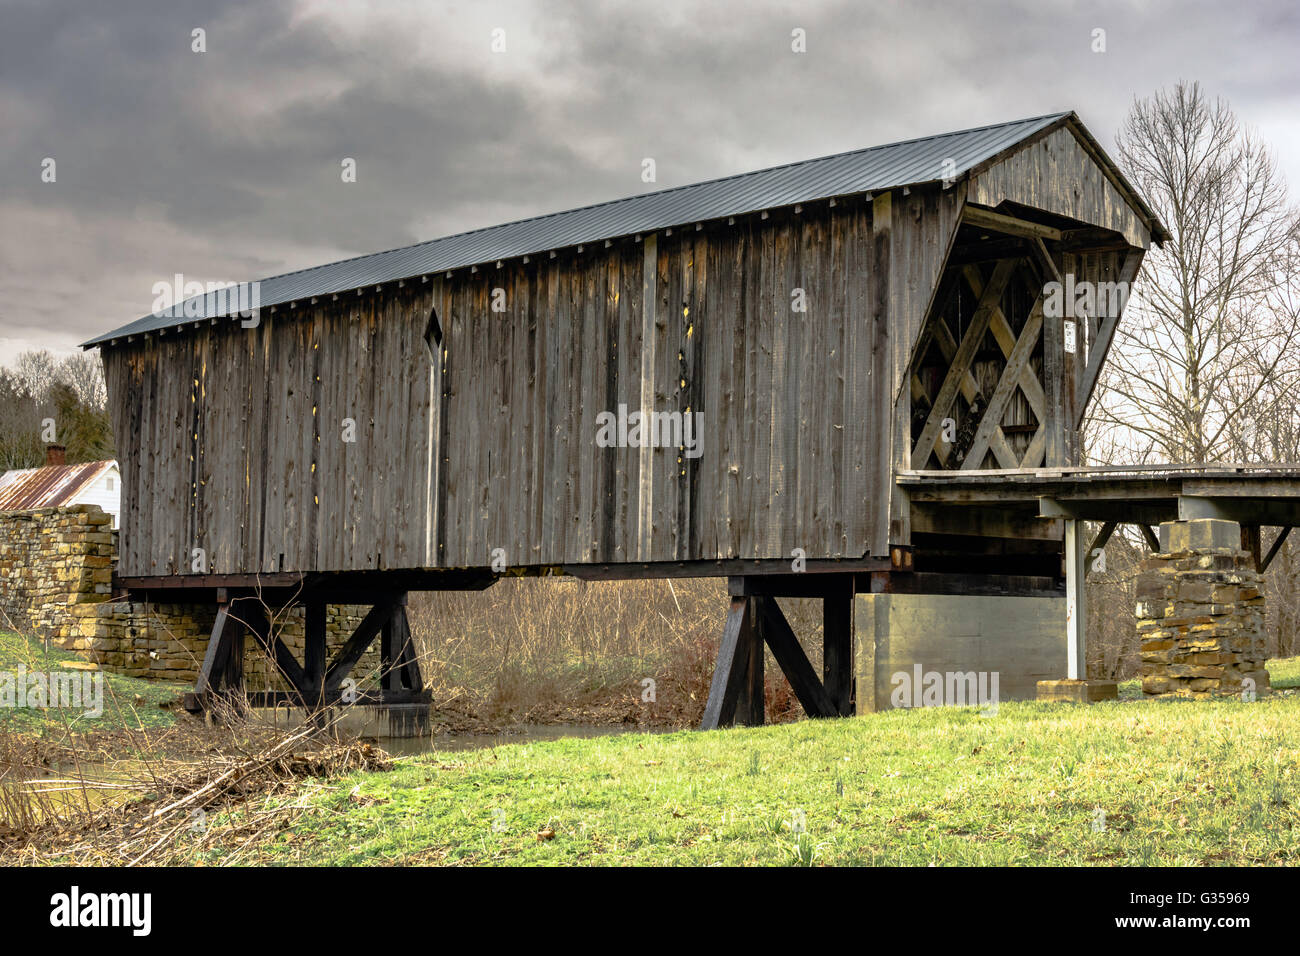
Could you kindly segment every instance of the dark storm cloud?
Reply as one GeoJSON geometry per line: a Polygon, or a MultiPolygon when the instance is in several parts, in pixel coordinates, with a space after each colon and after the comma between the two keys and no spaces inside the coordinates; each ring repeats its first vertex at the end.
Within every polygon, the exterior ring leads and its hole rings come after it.
{"type": "Polygon", "coordinates": [[[1227,10],[1219,3],[1122,5],[1105,3],[590,3],[60,3],[0,4],[0,177],[0,361],[27,344],[65,346],[148,311],[152,283],[179,271],[200,280],[257,277],[498,222],[870,144],[1074,107],[1107,146],[1131,99],[1186,77],[1223,96],[1277,148],[1293,182],[1298,178],[1296,15],[1290,2],[1227,10]],[[58,183],[40,182],[40,162],[49,155],[58,161],[58,183]],[[345,156],[357,160],[358,182],[342,184],[339,163],[345,156]],[[655,158],[659,182],[641,183],[641,161],[655,158]],[[190,51],[193,28],[206,29],[208,53],[190,51]],[[794,28],[806,30],[807,54],[790,51],[794,28]],[[505,30],[506,53],[492,54],[490,30],[505,30]],[[1092,53],[1092,30],[1106,30],[1107,53],[1092,53]]]}

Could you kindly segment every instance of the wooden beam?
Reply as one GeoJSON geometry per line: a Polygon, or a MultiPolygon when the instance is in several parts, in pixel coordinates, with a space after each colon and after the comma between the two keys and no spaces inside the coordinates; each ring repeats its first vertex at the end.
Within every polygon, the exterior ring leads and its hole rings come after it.
{"type": "Polygon", "coordinates": [[[1038,428],[1020,463],[1022,468],[1037,469],[1045,458],[1046,440],[1046,427],[1041,421],[1038,428]]]}
{"type": "Polygon", "coordinates": [[[242,709],[244,702],[242,695],[244,680],[244,665],[246,629],[233,620],[227,624],[225,640],[227,645],[224,663],[224,674],[222,678],[222,687],[233,695],[230,699],[242,709]]]}
{"type": "Polygon", "coordinates": [[[923,468],[928,460],[938,438],[944,418],[947,417],[965,375],[969,372],[975,355],[989,326],[993,309],[998,306],[1003,292],[1015,268],[1015,260],[1002,260],[997,265],[981,297],[966,333],[956,352],[918,440],[912,451],[911,460],[912,468],[923,468]]]}
{"type": "Polygon", "coordinates": [[[405,606],[398,606],[396,616],[400,617],[402,630],[405,634],[405,642],[400,645],[401,649],[397,663],[401,674],[401,681],[404,688],[414,690],[421,690],[424,686],[414,640],[410,630],[405,606]]]}
{"type": "Polygon", "coordinates": [[[966,205],[963,210],[962,218],[964,222],[974,226],[1011,235],[1041,240],[1046,239],[1058,241],[1062,238],[1062,230],[995,212],[973,205],[966,205]]]}
{"type": "Polygon", "coordinates": [[[1259,566],[1259,572],[1262,573],[1266,571],[1280,551],[1291,530],[1291,526],[1284,526],[1279,529],[1277,537],[1271,546],[1267,554],[1259,566]]]}
{"type": "MultiPolygon", "coordinates": [[[[958,346],[942,315],[936,314],[929,323],[934,341],[945,361],[951,362],[957,351],[958,346]]],[[[1014,452],[1006,441],[1005,436],[996,435],[991,446],[1000,465],[1004,467],[1013,467],[1020,464],[1014,452]]],[[[979,386],[969,368],[962,377],[960,385],[961,393],[969,404],[980,394],[979,386]]],[[[948,465],[947,453],[935,448],[942,464],[948,465]]],[[[930,397],[922,388],[926,401],[933,407],[930,397]]],[[[1000,315],[1000,309],[990,321],[990,328],[997,315],[1000,315]]],[[[914,377],[913,381],[919,386],[919,380],[914,377]]]]}
{"type": "MultiPolygon", "coordinates": [[[[1004,358],[1009,359],[1018,339],[999,305],[991,316],[989,329],[1002,351],[1004,358]]],[[[1041,383],[1033,373],[1032,367],[1026,366],[1017,383],[1021,389],[1039,421],[1043,420],[1045,399],[1041,383]]],[[[981,297],[983,290],[983,278],[978,269],[963,269],[963,276],[977,298],[981,297]]],[[[1034,294],[1035,300],[1042,294],[1040,288],[1034,294]]]]}
{"type": "Polygon", "coordinates": [[[1023,239],[1017,237],[997,240],[990,239],[955,247],[947,260],[947,265],[951,267],[1010,258],[1024,257],[1027,253],[1023,239]]]}
{"type": "Polygon", "coordinates": [[[306,682],[303,669],[279,636],[271,634],[271,621],[260,599],[252,598],[238,601],[233,614],[242,621],[267,654],[273,661],[279,673],[296,691],[303,692],[306,682]]]}
{"type": "Polygon", "coordinates": [[[229,617],[229,605],[222,605],[218,609],[203,660],[197,676],[194,693],[201,696],[214,688],[214,679],[217,687],[225,673],[225,664],[228,648],[225,643],[225,636],[228,628],[232,626],[229,617]]]}
{"type": "Polygon", "coordinates": [[[358,625],[356,629],[336,655],[335,659],[328,667],[325,677],[325,688],[327,696],[337,690],[384,626],[398,605],[391,599],[373,607],[358,625]]]}
{"type": "MultiPolygon", "coordinates": [[[[925,595],[1000,596],[1060,596],[1059,575],[1023,575],[937,572],[915,572],[903,574],[892,574],[888,572],[873,572],[870,576],[869,586],[872,593],[892,593],[925,595]]],[[[1053,571],[1059,572],[1059,565],[1053,571]]]]}
{"type": "Polygon", "coordinates": [[[1027,319],[1025,326],[1008,359],[979,425],[972,445],[963,464],[975,468],[981,464],[995,432],[1000,434],[1002,420],[1008,403],[1018,387],[1024,372],[1030,368],[1029,364],[1043,325],[1043,298],[1040,294],[1027,319]]]}
{"type": "Polygon", "coordinates": [[[1012,538],[1024,541],[1034,540],[1060,542],[1061,529],[1057,522],[1039,517],[1036,513],[1029,513],[1019,510],[988,509],[941,505],[916,501],[912,507],[913,534],[940,534],[959,535],[974,538],[1012,538]]]}
{"type": "Polygon", "coordinates": [[[840,716],[850,716],[852,712],[854,657],[854,606],[855,594],[854,583],[850,577],[838,594],[823,597],[823,684],[834,708],[840,716]]]}
{"type": "Polygon", "coordinates": [[[1156,553],[1160,553],[1160,546],[1158,537],[1154,530],[1146,523],[1140,523],[1138,526],[1151,552],[1156,553]]]}
{"type": "Polygon", "coordinates": [[[748,666],[754,631],[752,611],[753,603],[762,599],[749,597],[733,597],[724,627],[709,694],[700,726],[700,730],[713,730],[733,723],[744,683],[752,676],[748,666]]]}
{"type": "MultiPolygon", "coordinates": [[[[1030,251],[1045,275],[1052,281],[1062,282],[1062,277],[1055,261],[1043,242],[1041,238],[1035,238],[1029,242],[1030,251]]],[[[1043,292],[1040,287],[1039,292],[1043,292]]]]}
{"type": "Polygon", "coordinates": [[[732,576],[728,578],[728,592],[730,596],[750,596],[820,598],[839,593],[853,580],[853,574],[837,575],[813,574],[797,573],[732,576]]]}
{"type": "Polygon", "coordinates": [[[1099,227],[1085,227],[1061,231],[1060,247],[1063,252],[1078,253],[1089,253],[1126,250],[1134,248],[1121,234],[1112,230],[1099,227]]]}
{"type": "Polygon", "coordinates": [[[398,604],[383,627],[381,634],[381,686],[388,690],[419,689],[421,681],[405,606],[398,604]]]}
{"type": "MultiPolygon", "coordinates": [[[[893,471],[910,462],[912,451],[910,376],[914,345],[910,338],[910,317],[897,314],[904,290],[893,288],[893,194],[887,190],[871,198],[871,242],[866,261],[869,283],[867,293],[868,321],[861,334],[871,331],[868,403],[881,416],[873,437],[867,443],[866,459],[875,488],[887,488],[888,500],[873,504],[874,528],[869,553],[884,554],[892,544],[910,544],[910,512],[905,491],[889,482],[893,471]]],[[[926,316],[922,315],[922,331],[926,316]]]]}
{"type": "Polygon", "coordinates": [[[1257,524],[1255,525],[1240,525],[1240,536],[1242,549],[1248,552],[1257,571],[1261,571],[1262,559],[1261,527],[1257,524]]]}
{"type": "Polygon", "coordinates": [[[307,603],[304,608],[304,694],[310,704],[316,702],[324,688],[324,678],[327,660],[327,604],[322,600],[314,600],[307,603]]]}
{"type": "Polygon", "coordinates": [[[1104,548],[1117,526],[1117,521],[1106,521],[1089,547],[1086,556],[1085,573],[1090,573],[1096,560],[1095,555],[1097,551],[1104,548]]]}
{"type": "MultiPolygon", "coordinates": [[[[1063,318],[1043,319],[1043,366],[1042,370],[1045,406],[1042,421],[1045,443],[1044,460],[1047,467],[1059,467],[1068,465],[1065,429],[1065,404],[1063,398],[1063,390],[1065,382],[1065,362],[1063,318]]],[[[1040,263],[1059,282],[1059,275],[1041,240],[1035,240],[1030,244],[1039,254],[1040,263]]]]}
{"type": "MultiPolygon", "coordinates": [[[[563,573],[582,580],[603,581],[678,578],[745,576],[790,573],[790,560],[786,558],[770,559],[739,559],[587,564],[568,564],[562,566],[563,573]]],[[[888,569],[890,565],[888,557],[866,557],[850,559],[809,559],[804,574],[813,575],[852,573],[888,569]]]]}
{"type": "Polygon", "coordinates": [[[757,621],[761,635],[789,682],[792,689],[809,717],[832,717],[838,714],[837,708],[813,669],[775,598],[756,597],[749,600],[755,603],[757,621]]]}
{"type": "Polygon", "coordinates": [[[1112,521],[1122,524],[1148,524],[1174,520],[1177,516],[1176,508],[1171,501],[1136,501],[1121,499],[1080,499],[1066,500],[1044,497],[1039,500],[1039,513],[1041,517],[1073,520],[1112,521]]]}
{"type": "MultiPolygon", "coordinates": [[[[1076,419],[1075,428],[1081,427],[1102,368],[1108,356],[1123,310],[1121,307],[1114,316],[1103,316],[1098,331],[1097,340],[1090,346],[1086,368],[1077,385],[1076,419]]],[[[1143,257],[1142,251],[1133,248],[1125,258],[1119,273],[1118,282],[1124,283],[1121,288],[1130,289],[1143,257]]]]}
{"type": "Polygon", "coordinates": [[[751,611],[748,628],[742,631],[741,638],[746,644],[743,672],[736,704],[735,719],[744,726],[762,726],[765,722],[765,698],[764,649],[762,640],[751,611]]]}

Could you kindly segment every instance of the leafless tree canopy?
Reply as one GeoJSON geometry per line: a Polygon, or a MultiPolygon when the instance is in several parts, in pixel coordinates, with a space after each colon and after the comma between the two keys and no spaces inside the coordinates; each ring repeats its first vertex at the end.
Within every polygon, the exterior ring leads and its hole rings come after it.
{"type": "MultiPolygon", "coordinates": [[[[1300,417],[1295,409],[1300,388],[1300,221],[1272,155],[1252,131],[1243,128],[1225,101],[1208,99],[1197,84],[1181,84],[1134,104],[1117,140],[1122,165],[1172,234],[1163,248],[1150,249],[1117,335],[1088,425],[1088,456],[1095,462],[1300,462],[1300,417]]],[[[1136,672],[1138,645],[1131,618],[1111,609],[1134,605],[1133,581],[1147,550],[1134,533],[1117,533],[1106,547],[1108,571],[1090,575],[1093,674],[1126,677],[1136,672]]],[[[1266,578],[1269,653],[1278,656],[1295,654],[1300,645],[1300,559],[1288,540],[1266,578]]],[[[1276,532],[1268,529],[1263,544],[1268,547],[1276,532]]]]}
{"type": "Polygon", "coordinates": [[[113,457],[113,441],[107,413],[107,398],[102,365],[98,353],[78,353],[60,359],[45,349],[20,354],[9,369],[0,369],[0,470],[34,467],[44,463],[48,431],[44,423],[54,421],[54,440],[68,446],[69,462],[113,457]]]}
{"type": "Polygon", "coordinates": [[[1152,248],[1144,262],[1144,275],[1120,327],[1094,416],[1094,433],[1116,427],[1119,435],[1094,434],[1094,444],[1116,442],[1132,460],[1204,463],[1217,460],[1295,460],[1294,446],[1274,447],[1272,442],[1294,433],[1293,398],[1300,368],[1294,347],[1300,328],[1300,293],[1295,266],[1300,262],[1298,220],[1273,157],[1252,131],[1242,127],[1225,101],[1208,99],[1197,84],[1182,84],[1135,103],[1117,140],[1123,165],[1173,235],[1162,249],[1152,248]]]}

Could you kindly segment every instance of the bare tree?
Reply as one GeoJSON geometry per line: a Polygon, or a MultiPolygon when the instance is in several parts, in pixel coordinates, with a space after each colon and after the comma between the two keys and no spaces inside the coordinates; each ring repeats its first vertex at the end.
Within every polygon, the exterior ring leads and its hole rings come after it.
{"type": "Polygon", "coordinates": [[[107,408],[107,396],[102,363],[98,351],[91,352],[78,352],[66,357],[59,362],[54,372],[56,380],[65,384],[71,389],[80,403],[99,412],[107,408]]]}
{"type": "MultiPolygon", "coordinates": [[[[1143,280],[1131,297],[1090,416],[1087,438],[1089,459],[1114,462],[1300,461],[1300,415],[1295,398],[1300,382],[1300,222],[1270,153],[1236,118],[1223,100],[1209,101],[1197,84],[1181,84],[1134,104],[1118,138],[1119,154],[1131,177],[1173,236],[1162,247],[1150,250],[1143,264],[1143,280]]],[[[1287,541],[1266,580],[1269,654],[1294,653],[1300,644],[1300,558],[1287,541]]],[[[1135,535],[1116,534],[1106,548],[1110,571],[1092,575],[1089,585],[1097,609],[1133,604],[1133,579],[1145,550],[1135,535]]],[[[1099,612],[1090,626],[1098,636],[1093,671],[1124,677],[1137,669],[1137,642],[1130,620],[1099,612]]]]}
{"type": "Polygon", "coordinates": [[[1300,371],[1294,348],[1300,335],[1300,320],[1293,269],[1297,258],[1297,216],[1271,153],[1251,131],[1243,129],[1224,100],[1208,100],[1197,84],[1181,84],[1134,104],[1117,140],[1121,160],[1172,235],[1162,249],[1152,248],[1144,262],[1144,278],[1119,329],[1093,418],[1104,426],[1118,426],[1137,459],[1202,463],[1262,450],[1239,441],[1246,415],[1259,422],[1290,412],[1300,371]]]}
{"type": "Polygon", "coordinates": [[[44,461],[44,444],[42,440],[42,424],[45,419],[55,417],[54,403],[47,398],[39,403],[32,398],[24,383],[11,371],[0,368],[0,471],[38,466],[44,461]]]}
{"type": "Polygon", "coordinates": [[[48,399],[50,390],[56,382],[56,370],[59,362],[49,350],[29,350],[18,355],[13,364],[12,371],[14,378],[21,389],[37,403],[43,403],[48,399]]]}

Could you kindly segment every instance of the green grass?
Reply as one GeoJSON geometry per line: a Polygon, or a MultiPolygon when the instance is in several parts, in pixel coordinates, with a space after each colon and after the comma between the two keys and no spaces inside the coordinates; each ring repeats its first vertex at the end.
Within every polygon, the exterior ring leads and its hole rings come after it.
{"type": "MultiPolygon", "coordinates": [[[[176,719],[174,711],[162,709],[160,705],[174,700],[186,688],[179,684],[144,680],[104,673],[103,714],[94,719],[79,709],[47,709],[0,707],[0,732],[27,734],[43,734],[68,730],[78,733],[89,733],[170,726],[176,719]]],[[[20,664],[30,673],[72,672],[62,667],[63,662],[84,660],[75,653],[52,648],[47,653],[40,642],[13,633],[0,632],[0,672],[17,675],[20,664]]]]}
{"type": "Polygon", "coordinates": [[[1287,659],[1277,659],[1269,661],[1267,665],[1271,685],[1276,689],[1291,689],[1300,688],[1300,656],[1287,659]]]}
{"type": "MultiPolygon", "coordinates": [[[[751,729],[571,739],[406,759],[393,772],[357,775],[276,799],[302,801],[310,809],[259,851],[259,862],[358,865],[398,863],[493,864],[1017,865],[1022,864],[1172,865],[1300,863],[1300,695],[1290,692],[1255,701],[1124,701],[1088,706],[1004,702],[995,716],[983,717],[974,709],[934,708],[751,729]],[[538,841],[543,827],[554,830],[553,839],[538,841]]],[[[1274,670],[1278,686],[1300,678],[1300,660],[1274,670]]],[[[203,862],[219,862],[228,849],[204,850],[203,862]]],[[[216,815],[215,827],[240,821],[216,815]]]]}

